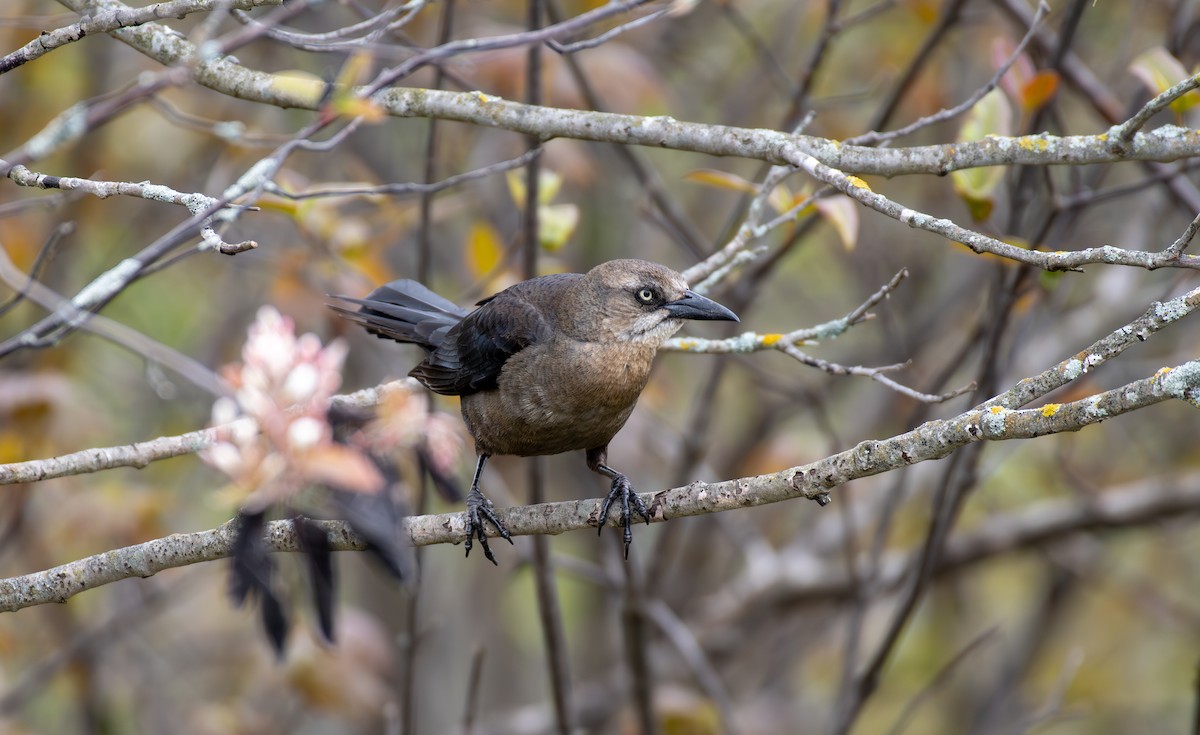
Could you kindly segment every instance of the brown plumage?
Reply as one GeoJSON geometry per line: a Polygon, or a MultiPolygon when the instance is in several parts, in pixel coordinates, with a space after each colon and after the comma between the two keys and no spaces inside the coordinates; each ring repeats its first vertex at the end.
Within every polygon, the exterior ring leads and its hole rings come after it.
{"type": "Polygon", "coordinates": [[[585,449],[589,468],[612,479],[612,488],[601,510],[599,525],[603,528],[612,502],[620,500],[627,554],[631,536],[631,508],[649,522],[648,512],[625,476],[606,465],[608,443],[626,422],[648,378],[657,349],[689,319],[738,321],[730,310],[689,290],[681,275],[663,266],[642,260],[624,259],[601,263],[586,274],[557,274],[526,280],[482,301],[470,313],[411,280],[396,281],[376,289],[364,299],[338,297],[359,309],[332,308],[377,336],[420,345],[430,353],[410,374],[436,393],[461,396],[462,415],[476,445],[478,461],[467,503],[467,554],[477,537],[488,560],[496,562],[487,544],[482,521],[492,522],[501,536],[512,541],[479,488],[480,473],[490,455],[537,456],[585,449]]]}

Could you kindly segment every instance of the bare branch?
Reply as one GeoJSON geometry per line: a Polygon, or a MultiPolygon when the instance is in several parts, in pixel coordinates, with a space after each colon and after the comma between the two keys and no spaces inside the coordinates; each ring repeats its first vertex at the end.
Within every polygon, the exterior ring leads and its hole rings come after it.
{"type": "Polygon", "coordinates": [[[565,44],[554,39],[547,40],[547,45],[557,53],[565,55],[596,47],[626,32],[647,24],[669,13],[670,8],[662,8],[639,18],[632,20],[611,29],[591,39],[565,44]]]}
{"type": "Polygon", "coordinates": [[[38,37],[21,48],[0,58],[0,75],[35,59],[57,48],[79,40],[88,35],[95,35],[168,18],[182,18],[191,13],[209,11],[225,6],[231,6],[242,11],[262,6],[282,5],[283,0],[170,0],[139,8],[131,8],[126,6],[98,8],[77,22],[48,32],[44,31],[38,37]]]}
{"type": "Polygon", "coordinates": [[[819,339],[833,339],[843,334],[851,327],[874,318],[867,310],[887,298],[908,275],[907,269],[902,269],[888,282],[861,304],[843,317],[819,325],[782,334],[747,332],[735,337],[717,340],[694,338],[671,338],[659,349],[671,351],[714,354],[748,353],[772,349],[784,351],[789,347],[819,339]]]}
{"type": "Polygon", "coordinates": [[[833,186],[843,193],[874,210],[915,228],[937,234],[966,246],[976,253],[987,253],[1050,271],[1079,270],[1083,265],[1100,263],[1138,267],[1152,270],[1163,267],[1175,267],[1200,269],[1200,258],[1167,249],[1161,252],[1135,251],[1109,246],[1072,251],[1037,251],[1019,247],[962,227],[948,219],[935,217],[903,206],[875,192],[861,179],[830,167],[808,154],[795,149],[796,164],[818,180],[833,186]]]}
{"type": "Polygon", "coordinates": [[[524,166],[541,154],[543,149],[534,148],[517,157],[452,176],[437,182],[425,183],[412,182],[387,184],[369,187],[350,186],[308,190],[301,192],[290,192],[271,182],[265,187],[267,191],[290,199],[299,200],[313,198],[364,195],[387,195],[398,196],[431,194],[443,191],[465,183],[524,166]]]}
{"type": "MultiPolygon", "coordinates": [[[[989,410],[994,408],[1017,409],[1073,381],[1123,352],[1131,346],[1147,340],[1163,328],[1200,308],[1200,287],[1168,301],[1155,303],[1140,317],[1118,329],[1067,359],[1035,376],[1023,379],[1009,390],[978,406],[975,410],[989,410]]],[[[143,467],[154,461],[199,451],[212,445],[217,439],[217,432],[230,430],[227,425],[125,446],[87,450],[54,458],[0,465],[0,485],[31,482],[119,467],[143,467]]],[[[333,398],[347,407],[370,408],[378,405],[390,390],[412,390],[411,378],[333,398]]]]}
{"type": "MultiPolygon", "coordinates": [[[[44,480],[89,473],[121,467],[142,468],[156,461],[199,452],[232,435],[238,422],[231,423],[172,436],[166,436],[129,445],[91,449],[51,458],[0,465],[0,485],[40,482],[44,480]]],[[[332,398],[333,404],[348,408],[366,409],[376,407],[389,392],[397,390],[410,391],[416,389],[417,384],[410,378],[332,398]]]]}
{"type": "MultiPolygon", "coordinates": [[[[920,174],[943,175],[955,170],[996,165],[1060,165],[1147,161],[1172,161],[1200,155],[1200,131],[1169,125],[1135,135],[1124,151],[1112,151],[1108,135],[995,137],[951,144],[890,148],[844,145],[839,141],[767,130],[683,122],[669,117],[648,117],[527,105],[480,93],[387,87],[372,97],[390,114],[399,117],[426,117],[462,121],[548,139],[558,137],[646,146],[755,159],[778,165],[793,165],[801,153],[846,174],[890,176],[920,174]]],[[[274,75],[247,68],[224,56],[196,64],[194,80],[216,91],[239,98],[284,107],[316,109],[325,96],[326,83],[293,79],[283,86],[274,75]]],[[[111,33],[166,66],[195,56],[195,46],[162,26],[150,25],[111,33]]],[[[482,40],[470,46],[448,44],[438,54],[464,53],[476,49],[524,45],[573,32],[601,18],[579,16],[541,31],[482,40]]],[[[638,3],[602,7],[607,15],[630,8],[638,3]]],[[[86,0],[62,0],[74,9],[87,8],[86,0]]],[[[369,90],[391,81],[391,74],[365,89],[369,90]]]]}
{"type": "Polygon", "coordinates": [[[79,319],[83,328],[137,355],[174,371],[205,391],[217,396],[228,394],[228,388],[210,369],[192,358],[169,347],[126,325],[98,315],[91,315],[85,320],[71,308],[69,301],[33,278],[20,272],[9,258],[4,247],[0,243],[0,279],[20,296],[28,297],[33,302],[50,311],[62,311],[70,315],[70,319],[79,319]]]}
{"type": "MultiPolygon", "coordinates": [[[[972,410],[949,419],[930,421],[908,432],[883,440],[865,441],[851,449],[811,463],[770,474],[711,483],[696,482],[683,487],[642,495],[654,522],[775,503],[801,497],[828,503],[829,491],[848,482],[928,460],[940,459],[974,442],[1027,439],[1079,429],[1165,400],[1180,399],[1196,404],[1200,389],[1200,360],[1160,370],[1156,375],[1073,402],[1023,410],[1010,410],[999,406],[972,410]]],[[[49,602],[61,602],[77,593],[125,578],[152,575],[165,569],[225,557],[231,548],[233,529],[230,522],[217,529],[193,534],[179,534],[72,562],[46,571],[0,581],[0,613],[49,602]]],[[[512,535],[555,535],[569,531],[595,528],[601,505],[600,498],[497,509],[497,516],[512,535]]],[[[464,513],[409,517],[403,523],[402,535],[414,546],[461,542],[465,537],[464,513]]],[[[268,525],[268,548],[277,551],[297,551],[299,546],[289,521],[268,525]]],[[[366,546],[341,522],[325,522],[333,550],[363,550],[366,546]]],[[[620,518],[613,516],[608,525],[619,526],[620,518]]]]}
{"type": "Polygon", "coordinates": [[[99,181],[72,177],[63,177],[36,173],[21,165],[15,165],[9,171],[7,176],[19,185],[44,189],[58,189],[66,191],[79,191],[103,198],[118,195],[130,196],[185,206],[193,213],[211,205],[216,200],[201,194],[180,192],[165,186],[151,184],[144,182],[99,181]]]}
{"type": "Polygon", "coordinates": [[[872,132],[849,139],[847,143],[858,145],[874,145],[908,135],[937,123],[952,119],[972,108],[985,96],[999,85],[1000,81],[1020,56],[1034,36],[1037,29],[1050,9],[1048,4],[1043,0],[1039,4],[1028,31],[1014,50],[987,83],[973,92],[968,98],[958,105],[921,118],[908,125],[893,131],[883,132],[872,132]]]}
{"type": "Polygon", "coordinates": [[[1156,114],[1184,95],[1200,87],[1200,73],[1176,84],[1164,91],[1148,102],[1141,108],[1128,120],[1120,125],[1114,127],[1109,133],[1115,147],[1122,148],[1132,140],[1134,134],[1139,130],[1156,114]]]}
{"type": "MultiPolygon", "coordinates": [[[[414,15],[426,6],[426,0],[410,0],[409,2],[398,4],[358,23],[349,25],[327,33],[306,33],[283,28],[275,25],[264,26],[264,35],[298,49],[312,52],[331,53],[366,50],[375,56],[413,56],[417,50],[384,44],[368,43],[384,34],[402,27],[410,21],[414,15]]],[[[265,25],[243,11],[235,11],[234,17],[247,26],[265,25]]]]}
{"type": "Polygon", "coordinates": [[[836,338],[855,325],[874,318],[867,310],[888,296],[908,274],[907,270],[901,270],[886,284],[860,305],[844,317],[819,325],[782,334],[746,332],[738,336],[724,339],[674,338],[667,341],[660,349],[671,351],[714,354],[747,353],[774,349],[785,353],[803,363],[834,375],[854,375],[870,377],[893,390],[919,401],[930,403],[943,402],[972,390],[974,384],[942,394],[930,394],[914,390],[887,377],[885,373],[905,368],[909,363],[872,367],[842,365],[810,356],[799,349],[798,344],[813,344],[812,340],[836,338]]]}

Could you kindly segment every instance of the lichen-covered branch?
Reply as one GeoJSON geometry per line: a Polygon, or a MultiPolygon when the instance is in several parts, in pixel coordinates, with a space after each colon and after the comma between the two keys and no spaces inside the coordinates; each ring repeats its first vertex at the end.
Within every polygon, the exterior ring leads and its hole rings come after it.
{"type": "MultiPolygon", "coordinates": [[[[1200,308],[1200,286],[1182,295],[1164,302],[1156,302],[1141,316],[1038,375],[1023,379],[1007,391],[978,406],[976,410],[989,410],[993,408],[1018,409],[1082,376],[1136,344],[1146,341],[1160,330],[1200,308]]],[[[231,430],[228,425],[116,447],[90,449],[57,457],[0,465],[0,485],[26,483],[120,467],[144,467],[151,462],[200,451],[219,439],[219,432],[231,430]]],[[[410,378],[334,397],[333,403],[355,408],[370,408],[378,405],[390,390],[412,390],[413,382],[410,378]]],[[[860,312],[876,300],[873,296],[847,317],[860,312]]],[[[894,287],[895,279],[885,287],[894,287]]]]}
{"type": "MultiPolygon", "coordinates": [[[[142,468],[156,461],[199,452],[228,437],[235,429],[236,422],[172,436],[166,436],[122,446],[95,448],[55,457],[0,465],[0,485],[28,483],[122,467],[142,468]]],[[[372,408],[379,405],[388,393],[395,390],[413,390],[416,383],[411,378],[396,381],[332,398],[333,405],[349,408],[372,408]]]]}
{"type": "MultiPolygon", "coordinates": [[[[663,116],[649,117],[528,105],[477,92],[455,92],[410,88],[388,88],[373,97],[385,112],[398,117],[422,117],[451,120],[504,129],[546,140],[559,137],[620,144],[658,147],[716,155],[757,159],[778,165],[795,164],[797,151],[846,174],[892,176],[918,174],[942,175],[958,169],[1005,165],[1074,165],[1131,161],[1173,161],[1200,155],[1200,130],[1168,125],[1138,134],[1116,151],[1107,130],[1094,135],[997,137],[938,145],[886,148],[844,145],[838,141],[776,131],[686,122],[663,116]]],[[[316,109],[326,97],[327,87],[323,81],[281,77],[240,65],[224,55],[197,63],[193,71],[195,82],[226,95],[280,107],[316,109]]],[[[112,35],[162,64],[167,66],[197,57],[195,45],[164,26],[152,23],[113,31],[112,35]]],[[[75,11],[121,6],[113,0],[59,0],[75,11]]]]}
{"type": "Polygon", "coordinates": [[[209,223],[225,207],[236,207],[236,205],[219,205],[218,200],[202,194],[180,192],[164,185],[139,182],[104,181],[71,177],[63,177],[33,172],[23,165],[15,165],[7,170],[7,177],[19,185],[36,188],[84,192],[100,198],[119,195],[136,197],[153,201],[184,206],[193,215],[206,211],[217,211],[201,228],[206,246],[225,254],[232,254],[256,248],[258,244],[252,240],[228,244],[218,235],[209,223]]]}
{"type": "Polygon", "coordinates": [[[1200,257],[1186,255],[1180,250],[1168,248],[1160,252],[1138,251],[1109,246],[1095,247],[1072,251],[1045,251],[1023,248],[962,227],[951,221],[908,208],[874,191],[861,179],[823,163],[814,156],[804,152],[797,147],[790,152],[794,163],[819,181],[830,185],[853,199],[878,212],[914,228],[937,234],[966,246],[976,253],[987,253],[1050,271],[1077,270],[1088,264],[1124,265],[1152,270],[1165,267],[1200,269],[1200,257]]]}
{"type": "Polygon", "coordinates": [[[1167,107],[1173,102],[1189,92],[1200,87],[1200,73],[1176,84],[1164,91],[1148,102],[1126,122],[1113,128],[1111,135],[1114,147],[1119,149],[1131,140],[1132,136],[1146,124],[1150,118],[1167,107]]]}
{"type": "MultiPolygon", "coordinates": [[[[1187,400],[1196,406],[1200,390],[1200,360],[1157,371],[1156,375],[1076,401],[1016,411],[999,406],[976,408],[949,419],[929,421],[908,432],[883,440],[865,441],[851,449],[811,463],[770,474],[711,483],[700,482],[642,496],[655,522],[769,504],[802,497],[827,503],[830,491],[848,482],[925,461],[943,458],[973,442],[1031,438],[1071,431],[1169,399],[1187,400]]],[[[168,568],[221,558],[229,553],[232,531],[228,524],[217,529],[193,534],[180,534],[93,556],[45,571],[0,581],[0,612],[48,602],[60,602],[78,593],[124,578],[151,575],[168,568]]],[[[497,516],[512,535],[549,535],[596,527],[601,500],[590,499],[497,509],[497,516]]],[[[464,513],[408,517],[400,533],[417,546],[460,542],[465,536],[464,513]]],[[[334,550],[358,550],[366,547],[342,522],[328,522],[325,526],[334,550]]],[[[299,549],[289,522],[269,525],[268,547],[279,552],[299,549]]],[[[615,515],[609,525],[620,524],[615,515]]]]}
{"type": "Polygon", "coordinates": [[[746,332],[738,336],[722,339],[684,338],[673,338],[664,343],[660,350],[712,354],[747,353],[773,349],[785,350],[786,346],[802,344],[812,340],[833,339],[843,334],[851,327],[874,317],[867,311],[886,298],[908,275],[908,270],[902,269],[888,282],[852,311],[844,316],[813,327],[803,328],[784,333],[768,333],[746,332]]]}
{"type": "Polygon", "coordinates": [[[132,8],[127,6],[111,7],[91,12],[79,21],[52,31],[45,31],[21,48],[0,58],[0,75],[36,59],[55,49],[77,41],[85,37],[168,18],[182,18],[192,13],[210,11],[223,6],[245,11],[260,6],[280,5],[284,0],[170,0],[144,7],[132,8]]]}

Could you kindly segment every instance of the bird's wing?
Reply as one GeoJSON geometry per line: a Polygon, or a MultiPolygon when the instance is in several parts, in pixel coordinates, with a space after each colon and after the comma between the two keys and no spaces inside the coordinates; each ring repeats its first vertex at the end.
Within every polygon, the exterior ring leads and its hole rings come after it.
{"type": "Polygon", "coordinates": [[[447,333],[440,346],[409,373],[435,392],[447,395],[467,395],[497,387],[501,370],[509,358],[527,347],[549,339],[553,332],[552,326],[542,308],[526,299],[522,289],[510,288],[486,300],[447,333]]]}
{"type": "Polygon", "coordinates": [[[339,295],[332,298],[360,308],[351,309],[335,304],[329,304],[330,308],[344,317],[365,327],[370,334],[398,341],[417,344],[428,350],[434,350],[440,345],[451,328],[468,315],[467,311],[413,280],[397,280],[376,289],[362,299],[339,295]]]}

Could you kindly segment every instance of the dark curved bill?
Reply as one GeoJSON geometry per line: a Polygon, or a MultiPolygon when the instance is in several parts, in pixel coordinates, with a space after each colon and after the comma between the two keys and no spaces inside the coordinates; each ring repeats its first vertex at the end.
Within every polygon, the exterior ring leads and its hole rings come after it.
{"type": "Polygon", "coordinates": [[[724,320],[736,322],[741,321],[734,313],[720,304],[699,294],[687,290],[682,298],[665,305],[666,310],[675,318],[695,320],[724,320]]]}

